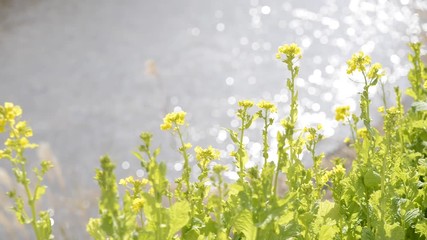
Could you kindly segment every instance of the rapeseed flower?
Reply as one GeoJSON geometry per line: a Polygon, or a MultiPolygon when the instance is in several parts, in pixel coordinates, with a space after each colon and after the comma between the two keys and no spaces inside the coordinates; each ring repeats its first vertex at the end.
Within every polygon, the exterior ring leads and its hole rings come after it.
{"type": "Polygon", "coordinates": [[[16,124],[14,129],[10,132],[10,137],[16,137],[20,136],[29,137],[33,136],[33,132],[31,128],[27,126],[27,125],[26,121],[21,121],[16,124]]]}
{"type": "Polygon", "coordinates": [[[356,133],[359,138],[366,138],[368,135],[368,130],[365,128],[361,128],[357,130],[357,133],[356,133]]]}
{"type": "Polygon", "coordinates": [[[260,108],[272,112],[270,113],[274,113],[278,111],[277,110],[276,106],[272,103],[268,101],[262,100],[256,105],[260,108]]]}
{"type": "Polygon", "coordinates": [[[341,177],[345,175],[346,171],[346,169],[341,165],[336,165],[333,169],[333,175],[335,175],[337,177],[341,177]]]}
{"type": "Polygon", "coordinates": [[[195,146],[194,150],[196,154],[196,158],[204,168],[210,161],[217,159],[219,159],[220,155],[220,151],[210,146],[208,148],[204,149],[199,146],[195,146]]]}
{"type": "Polygon", "coordinates": [[[5,118],[4,120],[1,115],[0,118],[0,133],[4,132],[7,122],[5,118]]]}
{"type": "Polygon", "coordinates": [[[250,100],[242,100],[238,102],[238,105],[241,107],[245,108],[249,108],[253,106],[254,104],[254,102],[250,100]]]}
{"type": "Polygon", "coordinates": [[[181,111],[179,112],[175,112],[169,113],[165,116],[163,120],[163,124],[160,125],[160,129],[165,131],[170,129],[174,126],[172,125],[183,125],[185,124],[185,120],[186,112],[181,111]]]}
{"type": "Polygon", "coordinates": [[[307,141],[314,141],[316,137],[315,133],[310,132],[307,136],[307,141]]]}
{"type": "Polygon", "coordinates": [[[340,106],[335,109],[335,119],[338,121],[344,121],[350,114],[349,109],[350,111],[350,106],[346,105],[348,106],[340,106]]]}
{"type": "Polygon", "coordinates": [[[294,127],[294,124],[290,123],[292,122],[286,119],[282,119],[280,122],[280,125],[284,128],[286,129],[290,129],[294,127]]]}
{"type": "Polygon", "coordinates": [[[278,52],[276,54],[276,58],[278,59],[282,59],[282,55],[285,55],[287,60],[293,60],[295,57],[300,58],[301,58],[301,49],[297,44],[293,43],[291,44],[287,44],[283,45],[278,48],[278,52]]]}
{"type": "Polygon", "coordinates": [[[365,55],[361,50],[360,52],[353,54],[350,60],[347,61],[347,66],[348,64],[347,70],[347,74],[351,74],[355,71],[358,70],[362,72],[363,72],[366,70],[366,66],[370,64],[371,63],[371,59],[370,56],[365,55]]]}
{"type": "Polygon", "coordinates": [[[120,179],[119,184],[122,185],[126,185],[130,183],[131,184],[133,184],[135,181],[133,177],[134,176],[130,176],[124,179],[120,179]]]}
{"type": "Polygon", "coordinates": [[[132,201],[132,205],[131,207],[134,212],[139,212],[143,207],[145,203],[145,200],[142,198],[137,198],[132,201]]]}
{"type": "Polygon", "coordinates": [[[367,75],[368,78],[371,79],[377,79],[381,78],[384,74],[383,70],[382,69],[382,65],[380,63],[376,63],[372,65],[367,75]]]}
{"type": "Polygon", "coordinates": [[[19,106],[15,106],[13,103],[6,102],[4,105],[4,118],[9,121],[13,122],[15,118],[21,116],[22,114],[22,110],[19,106]]]}

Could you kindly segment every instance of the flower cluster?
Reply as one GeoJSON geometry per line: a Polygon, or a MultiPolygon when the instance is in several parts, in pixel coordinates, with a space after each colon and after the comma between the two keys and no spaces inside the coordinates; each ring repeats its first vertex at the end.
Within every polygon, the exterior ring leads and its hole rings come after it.
{"type": "Polygon", "coordinates": [[[295,57],[300,58],[301,58],[301,49],[297,44],[293,43],[291,44],[287,44],[283,45],[278,48],[278,52],[276,54],[276,58],[278,59],[282,59],[282,55],[285,55],[287,60],[293,60],[295,57]]]}
{"type": "Polygon", "coordinates": [[[262,100],[256,105],[260,108],[263,109],[264,109],[271,112],[272,113],[276,113],[277,111],[277,107],[272,103],[268,101],[262,100]]]}
{"type": "Polygon", "coordinates": [[[35,144],[31,144],[28,138],[33,136],[33,130],[28,126],[26,121],[19,121],[16,123],[17,119],[22,115],[22,110],[20,106],[16,106],[12,103],[5,102],[4,106],[0,106],[0,133],[4,132],[7,125],[11,126],[10,127],[9,138],[5,142],[5,146],[9,149],[6,151],[2,151],[3,153],[7,152],[11,152],[13,149],[19,152],[23,151],[23,149],[28,148],[34,148],[38,146],[35,144]]]}
{"type": "Polygon", "coordinates": [[[253,106],[254,104],[254,102],[250,100],[242,100],[238,102],[238,105],[241,107],[245,108],[249,108],[253,106]]]}
{"type": "Polygon", "coordinates": [[[338,121],[344,121],[350,114],[349,109],[350,111],[350,106],[346,105],[348,106],[340,106],[335,109],[335,119],[338,121]]]}
{"type": "Polygon", "coordinates": [[[195,146],[194,150],[196,154],[196,158],[199,162],[201,166],[206,167],[209,162],[213,160],[221,158],[220,157],[220,151],[210,146],[208,148],[204,149],[199,146],[195,146]]]}
{"type": "Polygon", "coordinates": [[[145,200],[142,198],[137,198],[132,201],[132,205],[131,207],[134,212],[139,212],[143,207],[145,203],[145,200]]]}
{"type": "Polygon", "coordinates": [[[176,112],[170,113],[165,116],[163,120],[163,124],[161,124],[160,129],[165,131],[168,130],[172,129],[172,126],[175,125],[183,125],[185,124],[185,120],[186,112],[180,111],[181,112],[176,112]]]}
{"type": "Polygon", "coordinates": [[[119,184],[125,186],[129,184],[131,184],[135,186],[135,187],[144,186],[148,184],[149,183],[148,179],[143,178],[141,179],[134,179],[133,176],[130,176],[124,179],[120,179],[119,184]]]}
{"type": "Polygon", "coordinates": [[[368,78],[371,79],[378,79],[384,76],[384,72],[380,63],[376,63],[372,65],[367,75],[368,78]]]}
{"type": "Polygon", "coordinates": [[[361,138],[364,139],[362,138],[367,138],[368,134],[368,131],[365,127],[363,128],[358,129],[356,135],[357,133],[357,137],[361,138]]]}
{"type": "Polygon", "coordinates": [[[287,119],[282,119],[280,122],[280,124],[283,128],[288,129],[292,129],[294,127],[294,123],[293,125],[292,122],[287,119]]]}
{"type": "Polygon", "coordinates": [[[355,71],[358,70],[362,72],[365,72],[366,70],[366,66],[370,64],[371,63],[371,59],[370,56],[366,55],[361,51],[360,52],[353,54],[350,60],[347,61],[347,66],[348,64],[347,70],[347,74],[351,74],[355,71]]]}
{"type": "Polygon", "coordinates": [[[4,132],[7,123],[9,123],[13,125],[15,122],[15,118],[20,117],[22,114],[22,109],[18,106],[16,106],[12,103],[7,102],[3,105],[5,106],[0,106],[0,133],[4,132]]]}

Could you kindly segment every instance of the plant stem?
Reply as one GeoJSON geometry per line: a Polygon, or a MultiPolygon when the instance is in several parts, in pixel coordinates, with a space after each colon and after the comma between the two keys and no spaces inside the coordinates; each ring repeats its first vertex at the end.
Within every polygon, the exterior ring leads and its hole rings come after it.
{"type": "Polygon", "coordinates": [[[185,147],[185,143],[184,143],[182,135],[178,126],[176,126],[178,135],[180,140],[181,146],[182,151],[181,152],[184,158],[184,169],[183,176],[186,183],[187,189],[187,196],[189,196],[190,192],[190,176],[191,170],[189,166],[189,160],[186,148],[185,147]]]}
{"type": "Polygon", "coordinates": [[[264,163],[264,167],[265,167],[267,163],[268,149],[269,148],[268,143],[268,114],[267,116],[268,111],[266,109],[265,111],[264,122],[263,139],[263,144],[264,146],[263,151],[264,163]]]}
{"type": "Polygon", "coordinates": [[[240,180],[244,181],[243,180],[245,174],[244,170],[244,166],[242,157],[243,157],[242,155],[244,152],[243,142],[245,126],[246,122],[245,123],[246,115],[246,108],[243,108],[243,113],[241,118],[242,122],[241,127],[239,146],[239,155],[238,153],[239,159],[238,157],[240,172],[239,170],[240,180]]]}
{"type": "Polygon", "coordinates": [[[33,228],[36,235],[37,240],[41,240],[41,239],[37,226],[36,222],[37,220],[36,210],[35,203],[35,196],[32,195],[29,186],[29,181],[27,178],[27,173],[25,167],[25,160],[22,155],[22,153],[19,153],[20,163],[21,170],[23,174],[22,179],[23,177],[23,181],[22,183],[25,189],[26,194],[27,196],[28,202],[31,212],[31,224],[33,228]]]}

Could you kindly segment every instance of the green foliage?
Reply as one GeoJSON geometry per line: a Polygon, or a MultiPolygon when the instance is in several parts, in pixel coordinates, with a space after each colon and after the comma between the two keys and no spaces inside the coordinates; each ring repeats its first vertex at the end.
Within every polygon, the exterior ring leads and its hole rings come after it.
{"type": "Polygon", "coordinates": [[[4,149],[0,149],[0,159],[5,159],[10,162],[12,169],[11,169],[20,188],[11,190],[7,194],[14,203],[12,209],[15,213],[17,220],[22,224],[31,224],[35,235],[36,239],[40,240],[51,239],[53,238],[49,213],[45,211],[41,211],[37,212],[36,204],[46,192],[46,186],[42,184],[44,176],[53,166],[51,162],[47,161],[42,161],[39,167],[32,168],[35,175],[35,183],[31,185],[31,180],[29,174],[27,160],[24,153],[26,149],[32,149],[38,146],[29,142],[28,138],[33,135],[32,129],[27,124],[27,122],[20,120],[22,113],[22,108],[11,103],[5,103],[4,106],[0,106],[0,134],[4,134],[8,135],[4,143],[4,149]]]}
{"type": "MultiPolygon", "coordinates": [[[[322,126],[299,126],[298,121],[298,91],[295,85],[299,72],[298,62],[302,57],[300,48],[295,44],[280,46],[276,57],[283,62],[290,74],[286,81],[291,100],[289,114],[280,119],[281,128],[277,133],[277,161],[270,158],[270,127],[275,125],[277,108],[274,104],[263,100],[256,104],[249,100],[239,101],[236,117],[241,121],[238,129],[226,129],[236,150],[231,152],[239,177],[237,181],[230,183],[224,181],[223,174],[228,167],[220,163],[220,151],[210,146],[204,148],[187,143],[182,133],[187,125],[185,112],[174,112],[166,115],[160,128],[176,136],[183,163],[182,175],[171,183],[166,177],[166,163],[156,161],[161,149],[152,149],[152,134],[142,133],[140,137],[142,143],[134,154],[147,174],[147,178],[135,179],[131,176],[117,182],[114,172],[115,166],[108,157],[102,157],[95,177],[100,188],[99,218],[90,219],[86,229],[94,239],[146,239],[150,240],[181,239],[197,240],[208,239],[224,240],[287,239],[331,239],[335,240],[356,239],[427,239],[427,91],[426,70],[421,59],[421,44],[411,44],[412,53],[409,58],[413,66],[408,77],[411,87],[405,92],[416,100],[406,113],[401,102],[401,91],[395,87],[396,102],[394,106],[386,107],[387,103],[383,98],[384,106],[378,109],[383,118],[382,131],[372,126],[369,91],[380,82],[385,73],[379,63],[371,64],[371,58],[362,52],[354,54],[348,62],[347,74],[361,72],[360,114],[351,113],[349,105],[336,108],[336,119],[349,127],[352,135],[344,141],[357,153],[347,170],[344,165],[345,159],[335,159],[330,169],[323,168],[324,154],[316,152],[316,147],[323,138],[322,126]],[[255,121],[260,121],[263,125],[261,136],[263,164],[248,168],[246,164],[251,156],[245,146],[245,135],[255,121]],[[195,182],[191,180],[192,167],[188,164],[193,154],[200,172],[195,182]],[[312,167],[306,168],[301,160],[303,152],[308,153],[313,162],[312,167]],[[279,191],[279,186],[285,186],[287,190],[279,191]],[[119,192],[119,184],[124,190],[119,192]]],[[[20,115],[20,109],[9,104],[0,108],[0,133],[10,126],[10,138],[5,142],[6,149],[0,152],[0,157],[8,159],[12,164],[16,180],[26,188],[28,203],[32,210],[30,217],[25,210],[25,201],[15,190],[8,193],[15,203],[14,209],[18,222],[32,224],[39,239],[47,239],[51,234],[48,214],[41,211],[37,220],[33,204],[46,192],[40,183],[51,165],[47,161],[34,171],[38,181],[33,192],[29,191],[29,181],[25,167],[24,149],[34,147],[27,139],[31,132],[24,123],[16,124],[10,120],[20,115]]]]}
{"type": "MultiPolygon", "coordinates": [[[[197,164],[201,171],[197,182],[190,182],[191,169],[188,163],[192,147],[190,143],[185,143],[181,132],[186,124],[184,112],[171,113],[165,117],[161,129],[175,134],[180,145],[179,149],[184,161],[183,175],[175,181],[176,185],[174,191],[166,178],[165,164],[155,161],[160,150],[150,151],[151,135],[147,133],[140,135],[143,143],[135,154],[148,174],[148,179],[135,180],[131,177],[120,181],[134,186],[126,194],[135,204],[135,199],[141,198],[139,221],[134,221],[133,235],[135,239],[328,239],[426,239],[427,219],[427,189],[425,181],[427,172],[427,128],[425,79],[424,66],[420,58],[420,44],[410,44],[414,54],[409,56],[413,66],[409,74],[411,87],[407,92],[417,100],[406,114],[403,109],[400,90],[396,88],[396,105],[391,107],[379,109],[384,119],[383,134],[371,125],[369,92],[385,74],[379,63],[371,64],[371,58],[362,52],[353,55],[348,62],[347,73],[361,72],[363,87],[360,97],[360,115],[351,114],[349,106],[337,107],[336,120],[348,125],[353,136],[345,142],[357,152],[350,169],[344,169],[343,159],[336,159],[331,170],[321,167],[325,155],[316,153],[316,146],[323,139],[322,126],[300,128],[298,124],[298,91],[295,86],[295,80],[298,76],[299,68],[296,63],[301,59],[301,49],[295,44],[280,46],[277,56],[289,70],[290,75],[286,82],[291,98],[289,114],[280,120],[282,128],[277,134],[277,162],[269,159],[269,129],[276,120],[270,116],[277,111],[276,105],[263,100],[257,104],[249,100],[240,101],[236,116],[241,122],[239,129],[226,129],[237,150],[229,153],[234,158],[239,177],[235,183],[226,184],[221,174],[228,168],[215,162],[220,156],[218,151],[210,146],[204,149],[198,146],[194,148],[197,164]],[[262,155],[264,160],[262,166],[245,167],[250,157],[244,142],[245,133],[258,118],[263,122],[262,137],[262,155]],[[309,152],[314,165],[307,169],[302,162],[302,151],[309,152]],[[283,193],[278,191],[281,175],[286,177],[287,190],[283,193]],[[331,197],[325,197],[328,191],[331,197]]],[[[115,202],[107,208],[102,206],[110,215],[118,209],[115,179],[111,178],[109,182],[113,185],[107,187],[109,193],[102,192],[100,204],[108,193],[115,202]]],[[[88,227],[97,229],[95,224],[89,223],[88,227]]]]}

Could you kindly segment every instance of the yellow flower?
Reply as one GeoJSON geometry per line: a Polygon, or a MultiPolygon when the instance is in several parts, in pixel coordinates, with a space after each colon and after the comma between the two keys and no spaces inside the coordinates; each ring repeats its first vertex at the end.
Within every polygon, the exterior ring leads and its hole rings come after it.
{"type": "Polygon", "coordinates": [[[361,128],[357,130],[357,136],[360,138],[366,138],[368,136],[368,132],[366,128],[361,128]]]}
{"type": "Polygon", "coordinates": [[[184,143],[183,146],[180,147],[179,150],[182,151],[192,148],[192,144],[190,143],[184,143]]]}
{"type": "Polygon", "coordinates": [[[384,106],[379,106],[381,107],[377,107],[379,108],[377,109],[379,113],[384,113],[385,109],[384,106]]]}
{"type": "Polygon", "coordinates": [[[323,125],[319,123],[317,126],[317,130],[319,130],[319,131],[323,129],[323,125]]]}
{"type": "Polygon", "coordinates": [[[163,130],[168,130],[172,128],[173,124],[178,125],[183,125],[185,124],[185,120],[186,112],[181,111],[179,112],[175,112],[169,113],[165,116],[163,120],[163,124],[160,125],[160,129],[163,130]]]}
{"type": "Polygon", "coordinates": [[[160,129],[164,131],[168,130],[172,128],[172,124],[170,123],[164,123],[160,125],[160,129]]]}
{"type": "Polygon", "coordinates": [[[344,121],[350,114],[349,109],[350,111],[350,106],[346,105],[348,106],[340,106],[335,109],[335,119],[338,121],[344,121]]]}
{"type": "Polygon", "coordinates": [[[378,63],[376,63],[372,65],[367,75],[368,78],[373,79],[377,79],[383,76],[384,74],[383,70],[382,69],[382,65],[378,63]]]}
{"type": "Polygon", "coordinates": [[[143,207],[145,203],[145,200],[142,198],[137,198],[133,200],[132,205],[132,209],[135,213],[136,212],[140,211],[143,207]]]}
{"type": "Polygon", "coordinates": [[[351,141],[352,140],[348,137],[347,136],[344,140],[344,143],[349,144],[351,141]]]}
{"type": "Polygon", "coordinates": [[[1,117],[3,116],[0,116],[0,133],[4,132],[5,128],[5,127],[7,123],[6,119],[2,119],[1,117]]]}
{"type": "Polygon", "coordinates": [[[256,105],[260,108],[272,112],[270,113],[274,113],[278,111],[277,110],[276,106],[272,103],[268,101],[262,100],[256,105]]]}
{"type": "Polygon", "coordinates": [[[286,129],[290,129],[294,127],[294,123],[293,125],[291,122],[286,119],[282,119],[280,122],[281,126],[286,129]]]}
{"type": "Polygon", "coordinates": [[[336,165],[333,169],[333,174],[336,176],[344,176],[346,172],[346,169],[341,165],[336,165]]]}
{"type": "Polygon", "coordinates": [[[122,185],[126,185],[130,183],[131,184],[133,184],[135,181],[133,177],[134,176],[130,176],[124,179],[120,179],[119,184],[122,185]]]}
{"type": "Polygon", "coordinates": [[[427,81],[424,81],[423,87],[426,89],[427,89],[427,81]]]}
{"type": "Polygon", "coordinates": [[[278,52],[276,53],[276,57],[277,59],[281,59],[283,54],[284,55],[285,55],[287,59],[288,60],[292,60],[296,57],[301,58],[301,49],[297,44],[293,43],[291,44],[287,44],[283,45],[278,48],[278,52]]]}
{"type": "Polygon", "coordinates": [[[24,148],[29,145],[29,142],[27,138],[26,137],[22,137],[21,139],[20,137],[19,144],[24,148]]]}
{"type": "Polygon", "coordinates": [[[127,185],[126,181],[124,180],[126,179],[120,179],[119,181],[119,185],[127,185]]]}
{"type": "Polygon", "coordinates": [[[321,183],[325,184],[326,183],[329,181],[331,174],[332,176],[332,171],[328,171],[326,172],[321,177],[321,183]]]}
{"type": "Polygon", "coordinates": [[[366,70],[366,66],[370,64],[371,62],[371,58],[363,53],[361,50],[360,52],[353,54],[350,60],[347,61],[347,66],[348,64],[347,70],[347,74],[351,74],[355,71],[358,70],[363,72],[366,70]]]}
{"type": "Polygon", "coordinates": [[[204,168],[210,161],[221,158],[220,157],[220,151],[210,146],[208,148],[204,149],[199,146],[195,146],[194,150],[196,154],[196,158],[200,163],[204,168]]]}
{"type": "Polygon", "coordinates": [[[315,134],[311,133],[309,135],[308,133],[307,140],[310,141],[311,141],[315,140],[315,136],[316,138],[315,134]]]}
{"type": "Polygon", "coordinates": [[[238,105],[241,107],[245,108],[249,108],[253,106],[254,105],[253,101],[247,100],[242,100],[238,102],[238,105]]]}
{"type": "Polygon", "coordinates": [[[10,132],[10,137],[16,137],[20,136],[29,137],[33,136],[33,133],[31,128],[27,126],[27,125],[26,121],[21,121],[16,124],[14,129],[10,132]]]}
{"type": "Polygon", "coordinates": [[[400,113],[399,109],[397,107],[393,106],[391,107],[388,109],[387,108],[387,113],[390,114],[396,114],[400,113]]]}
{"type": "Polygon", "coordinates": [[[7,121],[14,122],[15,118],[21,116],[22,114],[22,110],[19,106],[15,106],[13,103],[7,102],[4,105],[4,112],[2,111],[4,115],[4,117],[7,121]]]}

